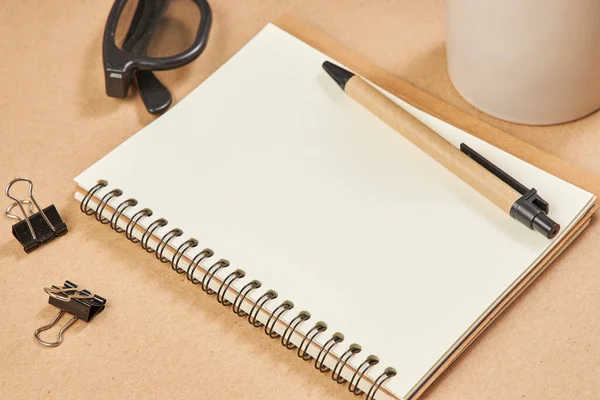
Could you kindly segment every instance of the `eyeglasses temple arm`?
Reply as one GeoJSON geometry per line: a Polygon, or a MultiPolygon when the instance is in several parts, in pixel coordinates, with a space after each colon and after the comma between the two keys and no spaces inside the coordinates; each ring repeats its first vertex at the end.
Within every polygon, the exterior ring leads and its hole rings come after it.
{"type": "Polygon", "coordinates": [[[148,112],[151,114],[159,114],[165,111],[172,104],[172,97],[169,91],[155,75],[152,71],[137,70],[135,75],[140,95],[148,112]]]}

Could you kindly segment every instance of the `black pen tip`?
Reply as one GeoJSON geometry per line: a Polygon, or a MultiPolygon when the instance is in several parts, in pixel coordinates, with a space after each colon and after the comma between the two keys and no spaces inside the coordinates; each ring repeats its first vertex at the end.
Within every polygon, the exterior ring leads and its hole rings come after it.
{"type": "Polygon", "coordinates": [[[346,84],[354,75],[353,73],[339,66],[328,61],[325,61],[322,65],[323,69],[329,74],[331,78],[333,78],[340,87],[344,90],[346,84]]]}

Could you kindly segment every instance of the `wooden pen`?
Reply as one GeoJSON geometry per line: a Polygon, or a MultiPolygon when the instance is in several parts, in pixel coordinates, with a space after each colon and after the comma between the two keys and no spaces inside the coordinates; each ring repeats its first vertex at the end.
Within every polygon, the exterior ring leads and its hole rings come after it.
{"type": "Polygon", "coordinates": [[[328,61],[323,63],[323,68],[348,95],[406,138],[423,151],[495,204],[512,217],[531,229],[539,232],[549,239],[553,238],[560,231],[560,226],[547,216],[548,204],[540,198],[535,189],[528,189],[471,149],[465,146],[481,160],[481,164],[454,146],[357,75],[328,61]]]}

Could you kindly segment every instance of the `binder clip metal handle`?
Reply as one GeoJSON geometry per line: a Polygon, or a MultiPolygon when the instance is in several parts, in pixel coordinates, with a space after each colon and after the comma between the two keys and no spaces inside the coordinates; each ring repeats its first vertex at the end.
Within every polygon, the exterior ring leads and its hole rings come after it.
{"type": "Polygon", "coordinates": [[[8,206],[5,213],[8,218],[16,219],[16,220],[20,221],[24,220],[19,216],[12,213],[12,209],[21,203],[21,206],[25,204],[29,205],[29,215],[34,215],[33,204],[30,200],[20,200],[19,202],[15,202],[8,206]]]}
{"type": "Polygon", "coordinates": [[[55,347],[61,344],[63,340],[63,333],[79,319],[77,317],[73,317],[60,329],[57,341],[53,342],[49,342],[45,341],[38,336],[42,332],[52,328],[65,313],[64,311],[59,311],[59,312],[51,321],[51,322],[39,328],[34,332],[34,336],[37,341],[41,344],[47,347],[55,347]]]}
{"type": "Polygon", "coordinates": [[[54,205],[41,209],[33,195],[33,184],[31,180],[27,178],[15,178],[7,186],[5,192],[8,197],[14,201],[6,210],[7,217],[19,220],[12,228],[13,234],[19,241],[23,245],[25,252],[29,253],[41,245],[50,241],[57,237],[67,233],[67,226],[62,220],[54,205]],[[29,183],[28,195],[30,200],[25,199],[21,200],[10,194],[10,190],[14,184],[21,181],[29,183]],[[18,206],[20,208],[23,218],[11,213],[12,209],[18,206]],[[24,205],[29,205],[29,214],[25,209],[24,205]],[[34,205],[37,210],[36,214],[33,211],[34,205]]]}
{"type": "Polygon", "coordinates": [[[80,319],[88,322],[105,309],[106,299],[91,292],[85,289],[78,289],[77,285],[67,280],[62,287],[53,286],[43,289],[49,296],[49,303],[60,310],[56,316],[47,324],[39,328],[34,332],[34,336],[37,342],[47,347],[55,347],[61,344],[63,340],[65,331],[80,319]],[[65,313],[71,314],[72,318],[60,329],[57,340],[53,342],[49,342],[41,339],[40,333],[50,329],[58,322],[65,313]]]}

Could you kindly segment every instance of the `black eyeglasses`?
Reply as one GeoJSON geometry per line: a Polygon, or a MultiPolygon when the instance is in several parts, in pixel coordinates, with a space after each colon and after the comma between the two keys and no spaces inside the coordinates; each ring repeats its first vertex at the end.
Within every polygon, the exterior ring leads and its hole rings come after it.
{"type": "Polygon", "coordinates": [[[172,99],[170,92],[158,79],[152,71],[170,70],[184,66],[194,60],[203,52],[207,43],[212,21],[212,12],[206,0],[179,0],[170,5],[171,0],[116,0],[110,12],[104,32],[103,52],[106,92],[109,97],[126,98],[130,85],[135,81],[148,112],[155,114],[163,112],[170,106],[172,99]],[[198,12],[198,26],[195,37],[181,29],[185,22],[189,25],[190,15],[198,12]],[[121,43],[118,37],[118,33],[127,31],[121,43]]]}

